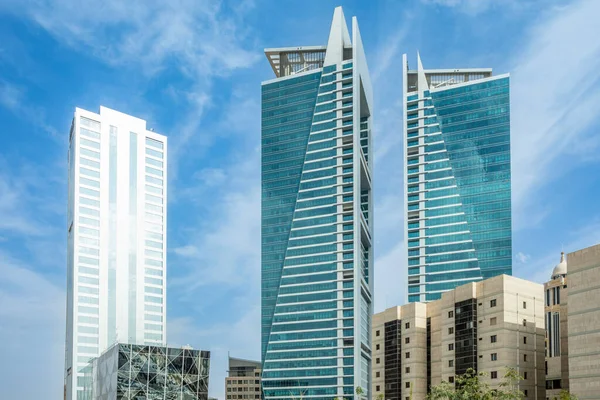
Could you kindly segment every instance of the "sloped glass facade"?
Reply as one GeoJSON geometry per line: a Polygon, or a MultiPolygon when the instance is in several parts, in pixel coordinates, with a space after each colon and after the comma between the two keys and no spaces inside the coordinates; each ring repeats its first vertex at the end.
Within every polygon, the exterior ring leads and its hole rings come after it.
{"type": "Polygon", "coordinates": [[[502,274],[512,275],[511,193],[509,78],[505,76],[484,78],[462,83],[408,93],[406,100],[406,141],[407,167],[406,181],[409,301],[430,301],[440,298],[441,293],[466,283],[502,274]]]}
{"type": "Polygon", "coordinates": [[[117,344],[100,356],[92,361],[85,370],[84,383],[84,400],[135,400],[139,399],[158,400],[208,400],[208,387],[210,356],[210,352],[197,350],[154,346],[146,346],[127,344],[117,344]]]}
{"type": "Polygon", "coordinates": [[[372,314],[370,274],[372,260],[371,249],[370,122],[369,109],[354,95],[362,82],[350,59],[339,64],[263,84],[262,89],[262,334],[263,392],[265,399],[306,398],[332,400],[336,397],[352,398],[356,386],[362,386],[367,394],[370,387],[370,328],[372,314]]]}

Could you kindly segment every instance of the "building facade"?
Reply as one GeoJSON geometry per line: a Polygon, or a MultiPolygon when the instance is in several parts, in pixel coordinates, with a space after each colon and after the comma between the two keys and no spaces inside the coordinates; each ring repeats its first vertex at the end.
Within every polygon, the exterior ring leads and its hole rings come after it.
{"type": "Polygon", "coordinates": [[[468,282],[478,281],[502,274],[512,275],[510,127],[509,92],[509,75],[492,76],[492,69],[444,69],[425,70],[418,56],[417,70],[408,70],[406,54],[403,59],[405,121],[404,125],[405,189],[405,236],[407,240],[408,302],[424,302],[439,299],[442,293],[468,282]]]}
{"type": "Polygon", "coordinates": [[[567,258],[569,271],[568,324],[568,346],[569,390],[581,400],[600,399],[600,310],[598,306],[600,299],[600,244],[591,247],[570,253],[567,258]]]}
{"type": "Polygon", "coordinates": [[[545,318],[546,340],[545,350],[546,360],[546,399],[553,399],[557,398],[562,390],[569,390],[568,340],[568,296],[567,273],[567,261],[561,252],[561,260],[552,271],[551,280],[544,284],[545,296],[544,300],[545,304],[545,318]]]}
{"type": "Polygon", "coordinates": [[[226,397],[227,400],[242,399],[261,399],[261,362],[229,357],[228,366],[228,375],[225,379],[226,397]]]}
{"type": "Polygon", "coordinates": [[[208,391],[210,360],[210,352],[206,351],[194,350],[190,348],[171,348],[167,347],[125,344],[117,343],[108,349],[99,357],[93,359],[85,370],[85,383],[82,398],[86,400],[127,400],[134,399],[157,400],[208,400],[208,391]]]}
{"type": "Polygon", "coordinates": [[[441,299],[426,303],[412,303],[399,307],[393,307],[373,316],[373,374],[373,399],[382,393],[385,400],[403,400],[412,396],[412,400],[424,400],[430,388],[444,381],[452,383],[456,375],[464,374],[470,368],[478,372],[485,372],[487,376],[482,379],[493,388],[499,387],[507,367],[516,368],[523,378],[519,386],[527,399],[545,400],[544,355],[544,294],[542,285],[505,275],[501,275],[482,281],[469,283],[442,294],[441,299]]]}
{"type": "Polygon", "coordinates": [[[67,400],[78,399],[83,390],[83,369],[89,361],[117,342],[158,345],[166,343],[165,307],[166,301],[166,255],[167,138],[146,129],[146,121],[101,106],[99,114],[76,108],[70,132],[68,160],[69,172],[67,238],[67,303],[65,371],[65,391],[67,400]]]}
{"type": "Polygon", "coordinates": [[[263,392],[265,399],[299,398],[328,399],[353,395],[357,386],[363,387],[363,396],[370,397],[371,373],[370,343],[372,309],[373,275],[372,231],[373,213],[371,188],[372,176],[372,149],[371,138],[372,92],[366,60],[356,18],[352,18],[352,42],[341,7],[335,9],[327,46],[294,47],[264,50],[277,78],[262,83],[262,336],[263,392]]]}

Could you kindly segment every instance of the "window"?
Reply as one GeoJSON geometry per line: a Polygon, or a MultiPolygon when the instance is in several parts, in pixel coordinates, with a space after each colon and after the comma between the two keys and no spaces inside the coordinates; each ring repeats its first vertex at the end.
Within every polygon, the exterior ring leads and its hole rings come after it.
{"type": "Polygon", "coordinates": [[[527,320],[525,319],[523,319],[523,326],[527,326],[527,320]]]}
{"type": "Polygon", "coordinates": [[[405,388],[408,388],[409,389],[411,385],[411,383],[410,382],[406,382],[405,384],[405,388]]]}
{"type": "Polygon", "coordinates": [[[379,378],[380,376],[380,371],[377,371],[376,374],[376,378],[379,378]]]}
{"type": "Polygon", "coordinates": [[[497,321],[497,318],[496,317],[492,317],[491,319],[490,317],[490,324],[491,326],[496,325],[497,321]]]}
{"type": "Polygon", "coordinates": [[[380,332],[378,329],[376,332],[376,336],[380,336],[380,332]]]}
{"type": "Polygon", "coordinates": [[[454,360],[449,360],[448,362],[448,366],[450,367],[454,367],[454,360]]]}
{"type": "Polygon", "coordinates": [[[498,375],[497,371],[492,371],[491,374],[491,379],[497,379],[498,375]]]}
{"type": "Polygon", "coordinates": [[[376,358],[376,364],[380,364],[380,358],[376,358]]]}
{"type": "Polygon", "coordinates": [[[524,372],[523,378],[524,380],[528,379],[528,377],[527,372],[524,372]]]}
{"type": "Polygon", "coordinates": [[[524,300],[523,305],[523,309],[526,309],[527,308],[527,304],[524,300]]]}
{"type": "Polygon", "coordinates": [[[527,362],[527,354],[522,355],[524,356],[523,359],[524,357],[524,362],[527,362]]]}
{"type": "Polygon", "coordinates": [[[525,335],[523,338],[523,343],[526,344],[527,344],[527,338],[525,335]]]}
{"type": "Polygon", "coordinates": [[[489,338],[491,339],[491,343],[496,343],[497,341],[497,335],[493,335],[489,338]]]}
{"type": "Polygon", "coordinates": [[[380,350],[380,344],[376,344],[376,350],[380,350]]]}
{"type": "Polygon", "coordinates": [[[410,339],[411,338],[407,337],[405,339],[405,344],[409,344],[410,343],[410,339]]]}
{"type": "Polygon", "coordinates": [[[524,396],[527,397],[528,397],[528,390],[524,390],[524,396]]]}
{"type": "Polygon", "coordinates": [[[448,378],[448,382],[450,383],[454,383],[454,377],[452,376],[448,378]]]}
{"type": "Polygon", "coordinates": [[[452,343],[448,344],[448,349],[449,351],[453,351],[454,349],[454,345],[455,344],[452,343]]]}
{"type": "Polygon", "coordinates": [[[410,373],[410,367],[405,367],[405,373],[408,374],[410,373]]]}
{"type": "Polygon", "coordinates": [[[410,358],[410,352],[406,352],[405,354],[405,358],[408,359],[410,358]]]}
{"type": "Polygon", "coordinates": [[[449,328],[448,329],[448,334],[452,334],[454,333],[454,329],[455,328],[451,327],[449,328]]]}
{"type": "Polygon", "coordinates": [[[410,327],[410,323],[408,322],[406,323],[405,324],[405,329],[409,329],[410,327]]]}
{"type": "Polygon", "coordinates": [[[497,361],[497,353],[491,353],[491,361],[497,361]]]}
{"type": "Polygon", "coordinates": [[[490,302],[490,307],[496,307],[497,303],[496,299],[492,299],[490,302]]]}
{"type": "Polygon", "coordinates": [[[449,311],[448,314],[448,318],[452,318],[454,317],[454,313],[453,311],[449,311]]]}
{"type": "Polygon", "coordinates": [[[378,391],[380,391],[380,387],[378,384],[376,387],[376,391],[380,392],[378,391]]]}

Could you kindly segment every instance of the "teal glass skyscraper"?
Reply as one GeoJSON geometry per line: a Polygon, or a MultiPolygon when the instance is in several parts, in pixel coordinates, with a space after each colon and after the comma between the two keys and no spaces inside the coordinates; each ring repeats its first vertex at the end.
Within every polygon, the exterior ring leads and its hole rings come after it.
{"type": "Polygon", "coordinates": [[[264,50],[277,78],[262,83],[262,336],[263,394],[265,399],[286,399],[299,398],[332,400],[336,397],[352,398],[358,385],[363,389],[362,398],[369,397],[371,378],[370,342],[373,282],[372,228],[373,220],[371,192],[372,164],[371,128],[372,94],[367,65],[356,18],[352,18],[352,41],[340,6],[335,11],[327,46],[291,47],[264,50]]]}
{"type": "Polygon", "coordinates": [[[410,302],[440,299],[441,293],[463,284],[488,278],[496,275],[512,273],[510,127],[509,92],[509,75],[492,76],[492,69],[467,69],[425,70],[418,55],[417,70],[409,70],[405,54],[403,62],[405,120],[404,124],[405,190],[405,231],[408,271],[408,298],[410,302]]]}

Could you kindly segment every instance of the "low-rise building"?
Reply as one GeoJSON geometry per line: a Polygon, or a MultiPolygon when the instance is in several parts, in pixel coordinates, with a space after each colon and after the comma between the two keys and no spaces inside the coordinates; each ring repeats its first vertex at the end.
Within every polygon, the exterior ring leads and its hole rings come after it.
{"type": "Polygon", "coordinates": [[[225,379],[226,395],[226,400],[243,399],[261,399],[261,362],[229,357],[228,375],[225,379]]]}
{"type": "Polygon", "coordinates": [[[545,309],[545,316],[546,338],[545,346],[546,368],[546,397],[548,400],[557,398],[562,390],[569,390],[568,340],[568,328],[567,305],[568,296],[567,275],[567,261],[563,252],[559,263],[554,268],[551,275],[551,280],[544,284],[545,298],[544,297],[545,309]]]}
{"type": "Polygon", "coordinates": [[[83,395],[83,400],[165,399],[208,400],[208,391],[210,360],[210,352],[192,349],[188,347],[176,348],[157,346],[116,343],[98,357],[93,359],[84,370],[83,395]]]}
{"type": "Polygon", "coordinates": [[[456,375],[464,374],[468,369],[487,373],[483,380],[493,388],[499,387],[507,367],[514,367],[524,379],[518,384],[527,399],[545,400],[544,343],[544,294],[542,285],[506,275],[501,275],[483,281],[466,284],[442,294],[441,299],[427,303],[414,303],[392,308],[375,315],[373,321],[373,388],[374,398],[381,394],[385,400],[425,399],[430,387],[445,381],[453,383],[456,375]]]}

